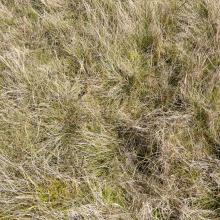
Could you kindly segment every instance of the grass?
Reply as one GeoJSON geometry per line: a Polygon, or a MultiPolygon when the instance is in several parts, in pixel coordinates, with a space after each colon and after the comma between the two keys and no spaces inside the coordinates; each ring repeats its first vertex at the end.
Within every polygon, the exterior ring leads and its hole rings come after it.
{"type": "Polygon", "coordinates": [[[79,220],[83,219],[192,220],[216,220],[220,218],[220,88],[219,77],[220,54],[219,50],[220,36],[220,1],[208,0],[181,1],[177,0],[128,0],[122,1],[106,0],[11,0],[0,0],[0,7],[0,219],[6,220],[25,219],[62,219],[79,220]]]}

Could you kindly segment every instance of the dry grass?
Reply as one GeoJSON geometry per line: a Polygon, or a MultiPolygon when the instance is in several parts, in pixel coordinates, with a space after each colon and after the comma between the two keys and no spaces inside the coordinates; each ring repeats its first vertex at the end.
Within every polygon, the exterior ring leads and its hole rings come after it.
{"type": "Polygon", "coordinates": [[[195,0],[191,1],[173,0],[19,0],[0,0],[0,219],[8,220],[21,219],[59,219],[80,220],[84,219],[147,220],[209,220],[220,219],[220,34],[220,0],[195,0]]]}

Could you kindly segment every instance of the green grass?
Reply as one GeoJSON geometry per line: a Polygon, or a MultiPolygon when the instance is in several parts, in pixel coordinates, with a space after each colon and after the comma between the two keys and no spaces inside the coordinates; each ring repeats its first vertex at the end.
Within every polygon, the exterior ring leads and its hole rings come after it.
{"type": "Polygon", "coordinates": [[[219,75],[220,55],[219,50],[220,34],[220,2],[213,0],[198,0],[192,1],[166,0],[108,0],[36,0],[12,1],[0,0],[0,220],[15,219],[85,219],[184,220],[216,220],[220,218],[220,136],[220,92],[219,75]]]}

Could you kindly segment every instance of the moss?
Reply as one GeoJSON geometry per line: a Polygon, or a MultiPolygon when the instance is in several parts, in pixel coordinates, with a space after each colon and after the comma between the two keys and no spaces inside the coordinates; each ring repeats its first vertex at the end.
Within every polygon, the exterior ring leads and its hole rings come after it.
{"type": "Polygon", "coordinates": [[[153,210],[153,220],[163,220],[164,219],[161,211],[159,208],[157,208],[153,210]]]}
{"type": "Polygon", "coordinates": [[[128,57],[132,62],[136,63],[136,64],[141,62],[142,58],[141,54],[136,50],[132,50],[128,52],[128,57]]]}
{"type": "Polygon", "coordinates": [[[110,205],[117,204],[121,206],[122,207],[126,208],[127,202],[126,204],[126,199],[124,193],[122,189],[116,186],[109,185],[105,185],[105,186],[102,191],[102,196],[105,202],[110,205]]]}
{"type": "Polygon", "coordinates": [[[59,210],[64,210],[70,207],[72,201],[73,202],[77,205],[80,204],[87,204],[87,203],[92,201],[93,199],[89,186],[86,182],[74,183],[68,183],[58,179],[53,179],[55,180],[51,180],[48,184],[42,184],[38,185],[37,190],[37,194],[41,202],[46,204],[54,208],[61,209],[59,210]]]}
{"type": "Polygon", "coordinates": [[[43,185],[38,186],[38,190],[37,188],[39,199],[40,197],[41,202],[45,203],[49,203],[54,207],[59,207],[65,205],[63,204],[62,203],[63,199],[65,199],[69,198],[69,192],[67,184],[57,179],[50,182],[47,186],[43,185]]]}
{"type": "Polygon", "coordinates": [[[39,17],[37,13],[31,8],[28,8],[26,12],[28,18],[29,18],[32,23],[36,23],[39,19],[39,17]]]}

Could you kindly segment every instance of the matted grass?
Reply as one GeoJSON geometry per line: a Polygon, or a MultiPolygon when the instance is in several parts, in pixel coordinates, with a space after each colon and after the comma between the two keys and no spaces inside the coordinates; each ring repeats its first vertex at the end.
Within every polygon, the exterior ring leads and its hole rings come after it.
{"type": "Polygon", "coordinates": [[[0,0],[0,219],[9,220],[22,219],[61,219],[79,220],[83,219],[170,220],[220,220],[220,51],[220,1],[212,0],[196,0],[190,1],[168,0],[16,0],[0,0]]]}

